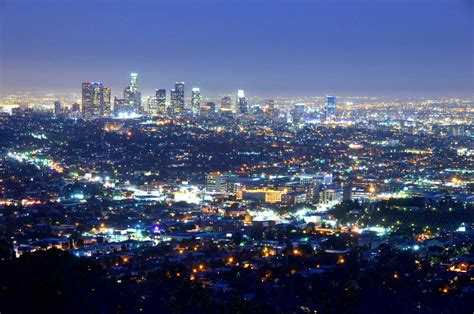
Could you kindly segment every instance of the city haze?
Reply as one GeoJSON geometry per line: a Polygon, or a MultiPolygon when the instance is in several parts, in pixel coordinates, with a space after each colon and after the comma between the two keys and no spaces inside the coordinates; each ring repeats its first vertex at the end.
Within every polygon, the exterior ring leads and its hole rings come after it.
{"type": "Polygon", "coordinates": [[[145,95],[150,94],[157,88],[171,88],[175,81],[185,81],[188,88],[199,85],[204,95],[216,95],[235,92],[241,88],[247,90],[249,94],[267,96],[323,95],[329,93],[352,95],[417,96],[471,96],[473,88],[472,5],[467,1],[265,1],[79,1],[22,1],[2,0],[0,4],[0,90],[80,91],[82,81],[101,81],[112,89],[112,95],[119,95],[128,83],[130,72],[139,72],[139,83],[145,95]]]}

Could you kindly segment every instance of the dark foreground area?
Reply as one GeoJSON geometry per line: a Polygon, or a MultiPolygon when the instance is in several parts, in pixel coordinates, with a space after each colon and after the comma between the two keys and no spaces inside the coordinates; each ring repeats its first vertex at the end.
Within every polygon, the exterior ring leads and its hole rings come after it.
{"type": "MultiPolygon", "coordinates": [[[[90,258],[80,258],[56,249],[25,254],[15,259],[13,249],[6,241],[2,241],[0,252],[0,313],[228,313],[378,313],[382,311],[386,313],[473,313],[474,303],[472,288],[472,278],[464,274],[457,276],[446,286],[440,286],[441,279],[433,277],[433,269],[429,264],[417,261],[411,251],[401,252],[383,245],[376,261],[369,267],[361,267],[356,256],[350,256],[343,266],[319,273],[303,274],[290,270],[290,275],[281,276],[287,270],[277,265],[266,271],[267,276],[281,277],[272,289],[260,283],[254,300],[246,300],[236,289],[218,296],[186,276],[169,276],[176,271],[171,265],[150,271],[144,275],[145,285],[135,278],[117,278],[111,275],[103,265],[90,258]]],[[[246,275],[237,273],[235,280],[245,285],[246,275]]],[[[296,265],[305,261],[293,260],[291,264],[296,265]]]]}

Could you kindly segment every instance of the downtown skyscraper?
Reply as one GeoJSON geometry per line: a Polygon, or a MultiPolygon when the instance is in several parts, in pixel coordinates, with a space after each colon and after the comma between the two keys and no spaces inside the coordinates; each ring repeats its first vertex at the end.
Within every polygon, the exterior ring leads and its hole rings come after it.
{"type": "Polygon", "coordinates": [[[248,105],[247,100],[245,96],[244,90],[238,90],[237,97],[237,103],[238,111],[242,114],[247,114],[248,112],[248,105]]]}
{"type": "Polygon", "coordinates": [[[143,113],[143,110],[141,102],[141,92],[139,91],[138,84],[138,77],[137,73],[131,73],[131,79],[130,84],[124,91],[124,98],[126,103],[129,110],[136,113],[143,113]]]}
{"type": "Polygon", "coordinates": [[[192,90],[191,108],[193,115],[198,115],[201,105],[201,98],[200,89],[196,87],[195,86],[192,90]]]}
{"type": "Polygon", "coordinates": [[[176,115],[183,114],[185,109],[185,92],[184,94],[185,83],[183,82],[176,82],[175,84],[175,88],[171,90],[170,94],[170,98],[171,108],[172,113],[176,115]]]}
{"type": "Polygon", "coordinates": [[[96,117],[102,117],[110,114],[111,100],[111,92],[110,88],[106,88],[101,82],[83,82],[82,85],[82,114],[85,119],[90,119],[96,117]]]}
{"type": "Polygon", "coordinates": [[[227,110],[232,109],[232,101],[230,96],[223,96],[221,99],[221,109],[225,109],[227,110]]]}
{"type": "Polygon", "coordinates": [[[328,95],[324,98],[326,98],[326,102],[324,108],[324,119],[326,120],[330,120],[334,118],[335,117],[336,109],[336,99],[335,95],[328,95]]]}
{"type": "Polygon", "coordinates": [[[157,89],[155,93],[157,109],[158,113],[163,114],[167,113],[166,112],[166,89],[157,89]]]}

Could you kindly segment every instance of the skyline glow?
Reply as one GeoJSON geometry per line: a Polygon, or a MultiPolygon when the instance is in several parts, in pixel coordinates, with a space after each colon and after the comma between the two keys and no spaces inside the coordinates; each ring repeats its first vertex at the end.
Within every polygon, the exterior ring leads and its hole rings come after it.
{"type": "Polygon", "coordinates": [[[130,72],[138,72],[140,86],[145,95],[158,88],[170,89],[175,81],[185,81],[188,87],[200,87],[204,94],[230,93],[243,89],[254,95],[310,95],[331,93],[357,95],[420,96],[472,96],[473,89],[473,7],[469,1],[320,1],[316,3],[308,1],[213,1],[123,1],[112,3],[105,1],[20,1],[4,0],[0,12],[0,91],[25,90],[79,91],[82,81],[103,81],[116,94],[128,85],[130,72]]]}

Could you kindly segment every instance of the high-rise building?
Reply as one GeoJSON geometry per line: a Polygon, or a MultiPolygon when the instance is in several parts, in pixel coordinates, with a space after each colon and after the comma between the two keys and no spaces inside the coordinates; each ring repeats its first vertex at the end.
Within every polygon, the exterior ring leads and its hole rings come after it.
{"type": "Polygon", "coordinates": [[[325,119],[330,119],[334,118],[336,111],[336,97],[333,95],[327,95],[326,97],[326,101],[324,109],[325,115],[325,119]]]}
{"type": "Polygon", "coordinates": [[[97,116],[99,112],[98,108],[94,109],[93,104],[93,95],[94,91],[92,83],[88,82],[83,82],[82,85],[82,109],[83,117],[86,119],[93,117],[95,113],[97,116]]]}
{"type": "Polygon", "coordinates": [[[184,113],[185,106],[184,97],[185,97],[184,92],[184,86],[185,88],[184,82],[176,82],[175,84],[175,88],[171,90],[170,94],[170,98],[171,108],[172,114],[178,115],[184,113]]]}
{"type": "Polygon", "coordinates": [[[270,99],[266,101],[266,106],[265,111],[267,118],[272,119],[276,118],[278,112],[275,108],[275,101],[271,99],[270,99]]]}
{"type": "Polygon", "coordinates": [[[193,114],[193,115],[197,115],[199,113],[201,104],[201,100],[200,89],[196,87],[194,88],[192,88],[192,92],[191,107],[193,114]]]}
{"type": "Polygon", "coordinates": [[[54,104],[54,115],[57,116],[61,115],[62,114],[62,110],[60,101],[55,101],[54,104]]]}
{"type": "Polygon", "coordinates": [[[166,89],[157,89],[155,95],[156,95],[157,109],[158,113],[161,114],[165,114],[166,112],[166,89]]]}
{"type": "Polygon", "coordinates": [[[175,114],[178,109],[176,108],[180,105],[179,104],[177,93],[175,89],[174,88],[170,90],[170,104],[169,113],[173,115],[174,114],[175,114]]]}
{"type": "Polygon", "coordinates": [[[99,117],[104,116],[107,110],[110,110],[110,96],[111,92],[109,88],[105,88],[101,82],[84,82],[82,85],[82,111],[84,119],[89,119],[95,117],[99,117]]]}
{"type": "Polygon", "coordinates": [[[158,113],[157,100],[156,95],[152,95],[154,96],[149,96],[147,99],[147,105],[146,112],[151,115],[157,115],[158,113]]]}
{"type": "Polygon", "coordinates": [[[231,109],[232,105],[231,97],[229,96],[225,96],[221,98],[221,109],[231,109]]]}
{"type": "Polygon", "coordinates": [[[299,123],[303,117],[305,113],[305,105],[302,103],[297,103],[296,105],[295,103],[292,113],[292,117],[293,123],[299,123]]]}
{"type": "Polygon", "coordinates": [[[81,116],[81,105],[77,103],[73,103],[75,104],[72,104],[71,109],[68,116],[73,119],[79,119],[81,116]]]}
{"type": "Polygon", "coordinates": [[[178,113],[184,113],[185,105],[185,91],[184,93],[185,86],[184,82],[177,82],[175,83],[175,87],[176,97],[178,106],[178,113]]]}
{"type": "Polygon", "coordinates": [[[131,81],[130,88],[132,92],[136,92],[138,91],[138,87],[137,80],[138,74],[136,73],[131,73],[131,81]]]}
{"type": "Polygon", "coordinates": [[[275,108],[275,101],[272,99],[270,99],[266,101],[266,110],[270,112],[274,110],[275,108]]]}
{"type": "Polygon", "coordinates": [[[104,88],[104,103],[102,115],[109,116],[111,113],[111,89],[109,88],[104,88]]]}
{"type": "Polygon", "coordinates": [[[237,103],[238,109],[240,113],[244,114],[248,113],[248,105],[244,92],[244,90],[238,90],[237,99],[237,103]]]}
{"type": "Polygon", "coordinates": [[[128,103],[128,107],[132,109],[134,113],[143,113],[144,110],[143,110],[141,102],[141,92],[139,91],[138,84],[138,80],[137,82],[138,77],[137,73],[131,73],[131,79],[130,84],[124,91],[124,98],[128,103]]]}
{"type": "Polygon", "coordinates": [[[115,97],[114,99],[114,103],[113,110],[116,115],[120,114],[118,113],[132,112],[131,108],[128,107],[128,102],[127,100],[123,98],[119,98],[115,97]]]}
{"type": "Polygon", "coordinates": [[[215,115],[216,111],[216,104],[213,102],[207,102],[203,104],[200,109],[200,115],[207,117],[211,117],[215,115]]]}

